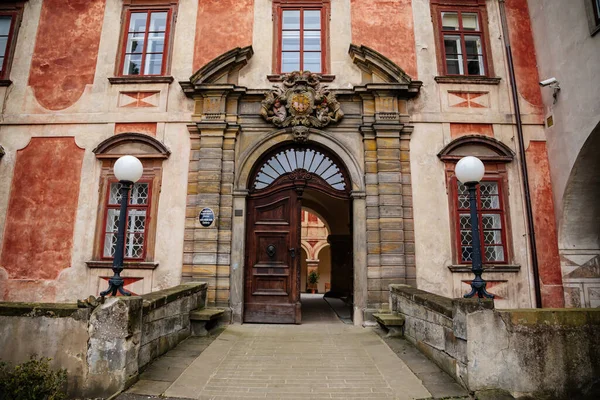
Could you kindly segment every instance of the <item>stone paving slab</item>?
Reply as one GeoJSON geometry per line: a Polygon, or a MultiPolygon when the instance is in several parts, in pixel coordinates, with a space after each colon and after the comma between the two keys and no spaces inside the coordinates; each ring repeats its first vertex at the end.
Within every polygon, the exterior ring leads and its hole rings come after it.
{"type": "Polygon", "coordinates": [[[165,396],[186,398],[223,400],[228,399],[275,398],[330,399],[418,399],[432,396],[400,358],[370,329],[345,325],[338,322],[326,324],[288,325],[234,325],[227,328],[181,375],[164,393],[165,396]]]}

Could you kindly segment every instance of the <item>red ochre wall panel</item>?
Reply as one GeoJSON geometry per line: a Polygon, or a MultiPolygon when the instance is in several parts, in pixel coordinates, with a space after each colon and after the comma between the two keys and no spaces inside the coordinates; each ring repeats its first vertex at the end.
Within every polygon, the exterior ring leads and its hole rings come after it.
{"type": "Polygon", "coordinates": [[[42,7],[40,19],[32,61],[29,83],[37,100],[44,108],[52,110],[62,110],[74,104],[81,96],[87,84],[92,84],[96,67],[101,33],[104,16],[105,0],[44,0],[42,7]]]}
{"type": "Polygon", "coordinates": [[[412,5],[412,0],[351,0],[352,42],[357,45],[364,45],[377,51],[391,60],[403,69],[413,79],[417,78],[416,54],[412,5]]]}
{"type": "Polygon", "coordinates": [[[236,47],[244,47],[252,44],[254,11],[254,0],[204,0],[199,2],[197,20],[195,42],[195,49],[193,65],[195,71],[223,53],[236,47]]]}
{"type": "Polygon", "coordinates": [[[539,85],[539,76],[537,66],[536,55],[529,13],[528,9],[527,0],[512,0],[505,3],[508,24],[517,84],[519,93],[528,102],[534,106],[539,107],[543,107],[541,92],[539,85]]]}
{"type": "Polygon", "coordinates": [[[126,133],[141,133],[150,135],[155,136],[157,129],[157,123],[115,123],[115,134],[126,133]]]}
{"type": "Polygon", "coordinates": [[[541,141],[531,141],[526,151],[526,155],[533,212],[536,241],[542,297],[542,305],[546,308],[564,307],[564,299],[560,258],[558,250],[557,228],[555,220],[554,207],[546,143],[541,141]]]}
{"type": "Polygon", "coordinates": [[[451,123],[450,128],[451,138],[454,139],[467,135],[472,135],[477,134],[486,136],[490,137],[494,137],[493,125],[489,124],[455,123],[451,123]]]}
{"type": "Polygon", "coordinates": [[[56,279],[60,271],[71,266],[71,256],[82,165],[84,150],[78,147],[73,137],[55,137],[53,138],[32,138],[28,146],[17,152],[17,156],[7,214],[0,264],[8,273],[10,279],[56,279]]]}

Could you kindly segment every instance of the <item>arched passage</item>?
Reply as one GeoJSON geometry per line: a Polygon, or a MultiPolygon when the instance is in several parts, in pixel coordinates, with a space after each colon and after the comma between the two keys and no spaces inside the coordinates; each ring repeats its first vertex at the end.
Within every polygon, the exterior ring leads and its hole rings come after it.
{"type": "Polygon", "coordinates": [[[563,210],[559,228],[559,245],[564,276],[563,281],[565,289],[566,305],[573,307],[600,307],[600,239],[600,185],[600,123],[599,123],[587,139],[577,158],[569,178],[563,199],[563,210]]]}
{"type": "MultiPolygon", "coordinates": [[[[318,269],[318,260],[310,258],[314,255],[313,243],[302,243],[302,207],[316,208],[321,215],[327,214],[335,215],[335,219],[326,217],[330,224],[335,221],[335,228],[343,234],[346,246],[331,247],[331,270],[333,279],[333,262],[337,261],[346,273],[352,275],[352,252],[346,250],[352,247],[350,205],[351,180],[347,169],[338,156],[326,148],[315,143],[306,144],[284,143],[274,147],[257,159],[247,177],[248,196],[246,200],[246,247],[244,279],[244,321],[266,323],[300,323],[302,311],[300,294],[306,290],[302,284],[302,253],[306,251],[307,263],[313,263],[306,268],[318,269]],[[344,248],[336,257],[334,250],[344,248]]],[[[338,290],[351,295],[353,276],[338,280],[338,290]]],[[[318,288],[318,282],[305,287],[318,288]]],[[[332,279],[331,288],[337,283],[332,279]]]]}

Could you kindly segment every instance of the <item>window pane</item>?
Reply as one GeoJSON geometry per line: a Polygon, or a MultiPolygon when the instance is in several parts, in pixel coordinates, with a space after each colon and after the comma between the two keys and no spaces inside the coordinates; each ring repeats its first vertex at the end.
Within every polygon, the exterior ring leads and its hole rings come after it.
{"type": "Polygon", "coordinates": [[[151,18],[150,22],[149,31],[166,31],[167,19],[168,12],[154,12],[152,13],[151,14],[151,18]]]}
{"type": "Polygon", "coordinates": [[[482,182],[480,185],[481,209],[500,209],[500,202],[498,190],[498,183],[494,182],[482,182]]]}
{"type": "Polygon", "coordinates": [[[482,225],[484,230],[487,229],[502,229],[501,215],[497,214],[482,214],[482,225]]]}
{"type": "Polygon", "coordinates": [[[462,16],[463,30],[470,30],[479,31],[479,27],[478,16],[476,13],[462,13],[462,16]]]}
{"type": "Polygon", "coordinates": [[[145,12],[143,13],[132,13],[130,18],[129,31],[130,32],[145,32],[146,28],[147,17],[147,13],[145,12]]]}
{"type": "Polygon", "coordinates": [[[284,10],[282,13],[283,18],[282,28],[285,30],[291,29],[300,30],[300,10],[284,10]]]}
{"type": "Polygon", "coordinates": [[[147,54],[145,62],[144,75],[160,75],[162,72],[162,66],[163,54],[147,54]]]}
{"type": "Polygon", "coordinates": [[[113,257],[114,255],[116,245],[119,215],[119,209],[108,209],[107,216],[105,232],[105,239],[103,251],[103,257],[113,257]]]}
{"type": "Polygon", "coordinates": [[[148,204],[149,187],[149,183],[135,183],[131,191],[130,200],[129,204],[134,205],[144,205],[148,204]]]}
{"type": "Polygon", "coordinates": [[[488,246],[490,247],[485,247],[484,256],[484,261],[495,262],[501,262],[505,261],[504,250],[502,246],[488,246]]]}
{"type": "Polygon", "coordinates": [[[146,210],[129,209],[128,214],[128,228],[125,245],[125,257],[130,258],[138,258],[142,257],[143,253],[144,234],[146,221],[146,210]]]}
{"type": "Polygon", "coordinates": [[[110,186],[109,199],[108,204],[113,205],[119,205],[121,200],[121,187],[122,185],[118,182],[114,182],[110,184],[110,186]]]}
{"type": "Polygon", "coordinates": [[[442,29],[445,30],[459,30],[458,15],[456,12],[442,12],[442,29]]]}
{"type": "Polygon", "coordinates": [[[468,75],[481,75],[485,74],[483,60],[481,37],[479,36],[465,36],[465,46],[467,54],[468,70],[468,75]]]}
{"type": "Polygon", "coordinates": [[[296,71],[300,69],[300,52],[282,52],[282,72],[284,73],[296,71]]]}
{"type": "Polygon", "coordinates": [[[293,50],[300,51],[300,31],[282,31],[282,50],[293,50]]]}
{"type": "Polygon", "coordinates": [[[307,31],[305,32],[304,33],[304,51],[317,50],[317,51],[321,50],[321,35],[320,31],[307,31]]]}
{"type": "Polygon", "coordinates": [[[163,33],[151,33],[148,37],[148,46],[146,50],[149,53],[163,53],[164,51],[164,46],[165,34],[163,33]]]}
{"type": "Polygon", "coordinates": [[[0,16],[0,35],[7,36],[8,36],[10,29],[11,21],[12,17],[10,16],[0,16]]]}
{"type": "Polygon", "coordinates": [[[468,262],[472,261],[472,247],[470,246],[462,246],[461,249],[461,257],[463,262],[468,262]]]}
{"type": "Polygon", "coordinates": [[[134,54],[132,55],[126,55],[125,57],[123,71],[123,75],[140,75],[142,55],[140,54],[134,54]]]}
{"type": "Polygon", "coordinates": [[[321,72],[321,52],[312,52],[308,53],[304,53],[304,70],[307,70],[312,72],[317,73],[321,72]]]}
{"type": "Polygon", "coordinates": [[[463,230],[469,230],[471,229],[470,216],[469,214],[465,214],[461,213],[460,215],[459,213],[459,221],[460,229],[463,230]]]}
{"type": "Polygon", "coordinates": [[[462,57],[462,50],[460,40],[460,36],[444,35],[444,42],[448,74],[464,74],[463,70],[462,57]]]}
{"type": "MultiPolygon", "coordinates": [[[[0,37],[0,56],[4,57],[6,52],[8,37],[0,37]]],[[[1,63],[0,65],[1,67],[1,63]]]]}
{"type": "Polygon", "coordinates": [[[129,34],[128,37],[126,49],[126,53],[141,53],[143,52],[144,42],[144,34],[129,34]]]}
{"type": "Polygon", "coordinates": [[[321,14],[320,10],[305,10],[304,13],[304,29],[321,29],[321,21],[320,14],[321,14]]]}
{"type": "Polygon", "coordinates": [[[502,234],[501,230],[484,230],[483,234],[484,242],[485,245],[499,245],[503,244],[502,239],[502,234]]]}

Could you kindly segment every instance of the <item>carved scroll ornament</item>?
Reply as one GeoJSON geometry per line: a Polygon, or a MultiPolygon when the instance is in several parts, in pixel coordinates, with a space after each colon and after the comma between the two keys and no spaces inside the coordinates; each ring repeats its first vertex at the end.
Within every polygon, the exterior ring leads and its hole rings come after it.
{"type": "Polygon", "coordinates": [[[337,122],[341,120],[344,114],[334,94],[324,86],[320,84],[320,76],[309,71],[295,72],[284,75],[282,84],[265,93],[265,98],[262,102],[261,115],[267,121],[281,128],[292,126],[302,126],[320,128],[327,126],[330,122],[337,122]]]}

